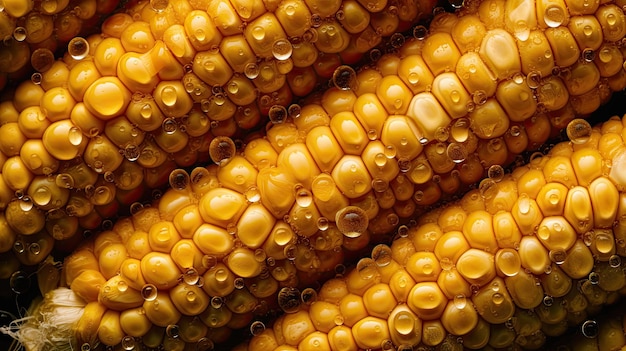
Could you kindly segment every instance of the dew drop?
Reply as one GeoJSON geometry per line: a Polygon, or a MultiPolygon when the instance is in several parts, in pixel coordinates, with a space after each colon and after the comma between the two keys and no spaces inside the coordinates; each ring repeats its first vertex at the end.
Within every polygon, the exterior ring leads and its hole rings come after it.
{"type": "Polygon", "coordinates": [[[351,67],[346,65],[341,65],[335,69],[332,79],[333,83],[339,90],[344,90],[356,89],[357,79],[355,70],[351,67]]]}
{"type": "Polygon", "coordinates": [[[591,125],[586,120],[582,119],[575,119],[568,123],[566,130],[567,135],[571,142],[575,144],[583,144],[590,140],[592,129],[591,125]]]}
{"type": "Polygon", "coordinates": [[[87,40],[81,37],[72,38],[68,44],[68,52],[73,59],[78,60],[82,60],[88,55],[89,51],[89,44],[87,40]]]}
{"type": "Polygon", "coordinates": [[[335,220],[337,227],[341,233],[347,237],[354,238],[361,236],[366,231],[369,224],[369,219],[366,213],[362,208],[355,206],[347,206],[336,213],[335,220]]]}
{"type": "Polygon", "coordinates": [[[598,336],[599,332],[599,328],[598,323],[594,320],[587,320],[582,324],[581,329],[582,333],[585,337],[590,338],[594,338],[598,336]]]}
{"type": "Polygon", "coordinates": [[[153,301],[156,299],[157,295],[157,289],[155,285],[151,284],[147,284],[143,286],[141,290],[141,294],[144,300],[149,301],[153,301]]]}
{"type": "Polygon", "coordinates": [[[290,287],[283,287],[279,292],[277,298],[278,304],[281,309],[286,313],[293,313],[297,312],[300,308],[301,300],[301,293],[298,288],[290,287]]]}
{"type": "Polygon", "coordinates": [[[236,146],[234,142],[231,138],[224,136],[220,136],[213,139],[210,144],[209,149],[209,154],[214,163],[218,165],[224,165],[235,155],[236,151],[236,146]]]}

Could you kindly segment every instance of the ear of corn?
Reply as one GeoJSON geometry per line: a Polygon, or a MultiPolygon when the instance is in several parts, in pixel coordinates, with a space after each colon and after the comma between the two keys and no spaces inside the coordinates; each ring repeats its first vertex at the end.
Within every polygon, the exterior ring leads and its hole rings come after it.
{"type": "MultiPolygon", "coordinates": [[[[280,291],[278,303],[286,313],[275,321],[272,327],[251,329],[254,336],[250,342],[238,350],[266,350],[284,346],[304,350],[411,349],[436,346],[452,350],[514,347],[522,349],[541,349],[548,336],[561,335],[571,325],[580,323],[604,305],[614,302],[623,292],[626,282],[623,270],[624,246],[624,195],[626,180],[622,173],[626,152],[626,144],[623,139],[626,120],[615,117],[593,130],[584,120],[573,120],[567,128],[571,141],[560,144],[547,156],[533,156],[528,166],[518,167],[513,173],[484,179],[478,188],[456,202],[422,216],[415,227],[404,227],[390,246],[382,244],[375,247],[369,257],[361,259],[355,268],[328,281],[317,292],[285,293],[289,287],[280,291]]],[[[614,349],[624,343],[622,323],[609,322],[599,338],[583,342],[580,349],[614,349]]],[[[594,330],[588,321],[583,324],[583,333],[589,334],[594,330]]]]}
{"type": "MultiPolygon", "coordinates": [[[[305,274],[331,271],[341,259],[335,248],[359,249],[367,245],[370,236],[390,232],[400,219],[414,214],[416,206],[428,205],[478,179],[486,166],[502,163],[512,158],[509,148],[522,150],[540,145],[549,135],[541,126],[561,127],[563,123],[594,108],[606,98],[607,88],[623,89],[623,71],[610,67],[595,80],[594,59],[581,47],[582,59],[568,68],[558,67],[559,76],[542,77],[532,62],[526,65],[519,54],[499,59],[494,48],[508,47],[518,54],[528,32],[509,28],[517,20],[514,9],[504,8],[506,23],[491,23],[478,15],[486,12],[482,5],[461,17],[446,14],[437,18],[427,39],[420,34],[400,49],[400,55],[383,55],[374,67],[356,73],[344,66],[335,71],[335,86],[314,103],[301,106],[298,119],[270,127],[265,138],[251,139],[242,154],[235,154],[231,140],[217,137],[210,148],[206,130],[197,134],[218,165],[188,175],[179,170],[170,175],[171,190],[151,209],[139,211],[126,226],[106,231],[74,255],[93,254],[98,269],[66,268],[76,276],[67,283],[90,302],[96,299],[110,310],[103,315],[102,341],[112,345],[125,340],[121,312],[142,307],[153,310],[145,316],[152,325],[134,332],[157,344],[179,344],[175,324],[182,316],[209,310],[214,296],[225,297],[228,312],[207,312],[205,325],[215,329],[215,341],[223,338],[229,328],[244,325],[251,318],[259,300],[273,295],[281,284],[294,285],[297,274],[305,282],[318,276],[305,274]],[[472,40],[456,45],[451,30],[463,31],[463,19],[473,15],[485,26],[485,36],[471,52],[472,40]],[[221,277],[197,289],[195,283],[179,286],[180,274],[190,283],[210,268],[221,267],[208,277],[221,277]],[[481,73],[491,77],[485,83],[471,77],[482,63],[481,73]],[[461,60],[468,59],[467,75],[458,73],[461,60]],[[541,103],[534,108],[522,103],[533,96],[541,103]],[[479,89],[468,92],[467,84],[478,84],[479,89]],[[250,233],[260,229],[262,239],[250,233]],[[338,204],[351,205],[340,211],[338,204]],[[163,328],[170,330],[163,339],[163,328]],[[591,84],[580,77],[590,77],[591,84]]],[[[145,27],[121,15],[106,23],[106,34],[119,39],[122,48],[114,73],[89,75],[89,86],[62,87],[75,62],[55,64],[44,76],[40,85],[21,86],[26,95],[40,97],[50,123],[41,137],[51,163],[85,155],[75,165],[76,176],[55,178],[62,184],[83,183],[87,200],[105,217],[115,212],[115,206],[103,206],[119,195],[116,187],[105,179],[129,161],[116,152],[138,141],[150,156],[140,162],[162,168],[146,179],[159,179],[177,164],[190,162],[183,152],[192,134],[167,122],[190,111],[197,103],[180,80],[192,67],[194,84],[224,85],[230,69],[213,49],[201,54],[202,67],[195,67],[195,45],[173,39],[184,37],[184,26],[170,25],[152,31],[168,50],[158,50],[158,39],[151,51],[125,57],[132,63],[158,56],[146,69],[151,70],[132,77],[123,74],[126,46],[141,51],[141,45],[123,33],[127,29],[148,35],[145,27]],[[120,117],[138,97],[129,93],[128,85],[139,91],[150,91],[154,100],[141,106],[162,115],[163,123],[145,122],[154,133],[132,132],[130,136],[116,131],[128,130],[134,124],[120,117]],[[87,138],[76,124],[61,117],[74,110],[52,101],[74,99],[83,90],[84,125],[105,128],[104,134],[87,138]],[[208,67],[218,67],[222,71],[202,72],[208,67]],[[175,161],[166,160],[167,153],[174,154],[175,161]],[[101,103],[108,98],[115,103],[101,103]]],[[[39,235],[46,219],[66,224],[70,216],[54,211],[45,218],[40,205],[28,207],[35,195],[13,201],[11,192],[23,189],[35,180],[35,174],[24,171],[25,160],[14,154],[3,165],[8,200],[6,220],[23,235],[39,235]]],[[[458,275],[478,286],[498,274],[490,270],[472,271],[473,262],[483,269],[500,243],[494,226],[493,237],[477,235],[485,228],[467,225],[467,241],[466,270],[458,269],[458,275]]],[[[519,209],[504,220],[502,229],[515,220],[521,235],[531,235],[541,209],[531,201],[516,206],[529,209],[530,215],[519,209]]],[[[567,246],[571,243],[544,243],[538,238],[519,243],[529,254],[521,264],[534,274],[541,270],[539,245],[567,246]]],[[[573,24],[567,28],[577,45],[595,47],[597,39],[583,33],[602,21],[589,14],[582,20],[582,35],[573,24]]],[[[424,329],[435,330],[440,326],[428,319],[446,312],[442,305],[431,309],[413,306],[426,321],[424,329]]],[[[69,228],[98,221],[80,196],[74,199],[85,216],[69,228]]],[[[623,24],[624,16],[608,4],[594,12],[595,16],[614,17],[623,24]]],[[[20,108],[30,107],[28,98],[17,98],[3,115],[11,119],[20,108]]],[[[217,29],[224,37],[240,33],[235,16],[232,24],[217,29]]],[[[579,181],[582,188],[572,193],[570,202],[585,203],[585,180],[579,181]]],[[[268,110],[274,122],[283,121],[286,109],[274,106],[268,110]]],[[[420,294],[431,297],[440,284],[429,279],[420,294]]],[[[531,306],[535,300],[510,294],[519,306],[531,306]]],[[[430,275],[428,264],[412,274],[420,279],[430,275]]],[[[366,319],[362,332],[381,325],[374,319],[366,319]]],[[[578,213],[565,210],[567,222],[578,220],[578,213]]],[[[255,54],[263,56],[263,44],[249,46],[255,54]]],[[[129,13],[156,15],[138,6],[129,13]]],[[[106,63],[94,59],[96,70],[106,70],[106,63]]],[[[355,294],[365,294],[363,285],[356,280],[355,294]]],[[[332,60],[316,66],[319,72],[332,65],[332,60]]],[[[608,59],[624,63],[620,51],[608,59]]],[[[474,220],[488,220],[486,213],[476,213],[474,220]]],[[[211,110],[228,115],[229,103],[224,99],[227,108],[211,110]]],[[[435,262],[432,254],[414,260],[435,262]]],[[[274,23],[261,15],[257,24],[274,23]]],[[[568,186],[574,182],[568,173],[564,180],[568,186]]],[[[578,224],[574,230],[581,231],[589,224],[578,224]]],[[[183,3],[172,11],[187,11],[183,3]]],[[[208,340],[189,337],[194,343],[208,340]]],[[[371,315],[383,315],[384,307],[371,315]]],[[[193,335],[191,326],[183,335],[193,335]]],[[[315,333],[312,343],[323,336],[315,333]]],[[[59,191],[60,203],[66,195],[59,191]]]]}
{"type": "Polygon", "coordinates": [[[308,94],[320,79],[327,79],[340,63],[352,63],[390,34],[429,15],[433,1],[367,8],[358,2],[323,4],[312,1],[288,1],[278,5],[258,5],[225,1],[192,2],[178,1],[135,2],[123,13],[114,14],[102,24],[102,34],[75,39],[64,59],[52,62],[17,87],[11,101],[2,102],[2,134],[12,136],[1,143],[0,206],[11,229],[4,236],[18,245],[13,250],[24,264],[35,264],[50,252],[46,251],[27,259],[21,244],[29,240],[15,236],[36,234],[66,241],[82,231],[98,228],[101,221],[142,198],[145,191],[166,185],[168,173],[177,167],[186,167],[204,161],[213,135],[236,135],[238,128],[249,129],[259,126],[262,115],[270,114],[277,120],[295,92],[300,95],[308,94]]]}
{"type": "MultiPolygon", "coordinates": [[[[108,19],[102,26],[103,36],[88,37],[89,53],[82,61],[68,57],[55,63],[34,82],[25,82],[17,88],[13,102],[2,102],[3,131],[17,136],[0,140],[0,150],[4,156],[0,186],[0,203],[11,231],[5,241],[14,241],[14,251],[25,265],[37,263],[23,255],[24,237],[36,233],[48,241],[72,238],[78,231],[95,229],[103,219],[136,202],[145,191],[166,183],[168,173],[178,166],[187,167],[204,158],[214,135],[233,135],[238,120],[247,127],[255,126],[264,112],[276,123],[267,133],[272,153],[281,154],[280,167],[264,170],[254,163],[240,166],[255,170],[244,183],[230,182],[224,186],[242,194],[254,183],[262,192],[277,186],[275,178],[287,171],[284,184],[297,184],[313,195],[318,214],[311,212],[312,218],[325,217],[333,220],[338,204],[359,203],[371,220],[370,231],[378,233],[387,232],[402,218],[479,180],[487,167],[511,161],[516,154],[527,149],[535,149],[566,122],[597,107],[613,91],[626,86],[622,54],[616,41],[624,35],[624,13],[614,4],[604,4],[578,21],[566,20],[529,32],[512,30],[508,24],[527,20],[515,17],[521,13],[498,2],[484,2],[459,14],[442,14],[436,17],[428,36],[424,27],[416,27],[413,39],[395,36],[398,53],[384,54],[374,66],[359,71],[325,62],[296,64],[297,49],[286,62],[294,61],[294,67],[333,71],[334,86],[310,106],[292,105],[287,109],[274,102],[290,100],[294,84],[283,85],[288,73],[276,73],[282,60],[263,51],[271,37],[278,46],[284,36],[299,34],[280,17],[311,10],[310,32],[318,33],[317,40],[297,42],[311,50],[329,51],[320,60],[336,55],[324,42],[323,28],[328,35],[337,16],[317,26],[311,5],[285,3],[285,11],[239,13],[230,2],[214,2],[207,12],[194,9],[191,3],[184,1],[159,4],[142,3],[108,19]],[[300,179],[291,158],[297,156],[313,176],[300,179]],[[519,54],[532,49],[545,54],[537,63],[519,54]],[[234,48],[241,47],[254,54],[253,62],[244,61],[234,48]],[[504,12],[500,21],[489,17],[490,6],[504,12]],[[250,63],[259,67],[259,76],[245,72],[250,63]],[[262,95],[278,89],[278,96],[262,95]]],[[[280,202],[263,197],[262,204],[277,220],[288,214],[306,238],[317,231],[306,210],[292,209],[294,196],[287,196],[280,202]]],[[[357,45],[356,28],[346,29],[347,37],[357,45]]],[[[370,16],[372,23],[384,24],[373,18],[390,18],[377,12],[370,16]]],[[[365,237],[354,245],[364,245],[365,237]]]]}
{"type": "MultiPolygon", "coordinates": [[[[310,272],[332,269],[342,261],[336,246],[372,234],[367,230],[366,211],[362,207],[348,206],[337,212],[336,223],[307,237],[298,229],[319,223],[319,211],[311,201],[311,194],[298,198],[285,219],[277,221],[271,212],[280,209],[264,206],[265,191],[260,188],[247,189],[244,194],[217,185],[224,169],[242,175],[239,185],[246,183],[245,157],[234,155],[217,166],[194,169],[191,177],[183,171],[174,172],[170,181],[173,188],[151,207],[139,209],[133,217],[120,220],[110,230],[100,233],[71,255],[64,264],[65,281],[75,295],[108,311],[101,315],[84,314],[76,319],[95,318],[101,326],[71,339],[75,346],[94,341],[94,330],[98,330],[98,340],[106,345],[135,344],[140,336],[145,344],[206,345],[224,341],[232,329],[243,327],[267,307],[267,299],[278,298],[278,304],[286,313],[270,330],[255,321],[249,350],[265,350],[269,345],[316,349],[320,345],[332,350],[347,345],[348,349],[446,345],[470,348],[519,346],[532,349],[543,346],[546,336],[557,335],[602,306],[614,300],[626,284],[622,268],[625,177],[620,173],[626,152],[623,134],[625,119],[614,118],[593,130],[585,120],[573,120],[567,128],[572,142],[558,144],[548,156],[533,155],[529,165],[517,168],[511,175],[493,171],[478,187],[456,202],[422,216],[414,227],[401,226],[392,245],[376,245],[370,257],[361,259],[356,268],[325,283],[318,292],[293,288],[310,272]],[[294,211],[308,210],[313,215],[294,219],[294,211]],[[326,251],[317,246],[324,243],[331,245],[326,251]]],[[[268,155],[270,141],[262,139],[266,146],[249,144],[251,155],[265,155],[268,165],[298,144],[287,145],[279,155],[268,155]]],[[[278,192],[286,174],[276,174],[271,189],[278,192]]],[[[289,159],[302,167],[306,166],[293,150],[289,159]]]]}

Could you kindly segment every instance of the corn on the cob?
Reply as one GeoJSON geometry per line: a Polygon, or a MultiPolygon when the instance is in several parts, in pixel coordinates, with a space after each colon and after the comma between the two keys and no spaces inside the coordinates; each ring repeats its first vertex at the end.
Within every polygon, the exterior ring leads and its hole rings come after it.
{"type": "Polygon", "coordinates": [[[422,216],[415,227],[403,229],[390,246],[382,244],[374,248],[370,257],[361,259],[354,269],[325,283],[311,300],[292,293],[278,302],[288,313],[276,320],[272,328],[256,328],[252,340],[238,350],[272,350],[276,348],[306,350],[356,350],[360,349],[407,350],[437,346],[451,350],[515,347],[521,349],[541,349],[547,336],[562,334],[570,323],[580,323],[602,306],[616,300],[624,291],[626,281],[622,261],[626,255],[626,178],[623,173],[626,160],[626,115],[622,121],[616,117],[593,129],[582,120],[573,120],[567,129],[572,141],[560,144],[547,156],[534,156],[528,165],[515,169],[512,173],[482,180],[480,188],[465,195],[461,200],[422,216]]]}
{"type": "MultiPolygon", "coordinates": [[[[76,40],[83,52],[69,51],[63,61],[56,61],[45,72],[33,74],[33,81],[21,84],[15,92],[13,100],[0,103],[1,133],[13,136],[0,143],[2,174],[0,181],[0,206],[10,227],[5,237],[40,233],[47,238],[68,239],[84,229],[94,229],[103,220],[142,197],[145,189],[153,189],[165,184],[170,170],[205,161],[212,135],[231,135],[237,127],[252,128],[271,107],[280,113],[279,103],[287,104],[292,98],[291,89],[305,95],[312,89],[322,69],[332,72],[342,61],[330,59],[341,52],[344,62],[351,62],[357,53],[366,51],[392,32],[429,14],[433,1],[381,3],[295,1],[266,5],[272,7],[266,11],[260,2],[191,2],[177,1],[138,2],[125,13],[113,15],[102,25],[102,34],[76,40]],[[286,78],[293,64],[294,70],[293,82],[286,78]],[[289,49],[279,55],[281,44],[289,49]],[[293,25],[297,18],[304,22],[293,25]],[[363,41],[370,34],[372,41],[363,41]]],[[[20,256],[28,248],[18,244],[14,251],[20,256]]],[[[34,264],[38,261],[23,259],[23,264],[34,264]]],[[[42,260],[48,252],[42,252],[36,256],[42,260]]]]}
{"type": "MultiPolygon", "coordinates": [[[[485,2],[461,16],[441,13],[432,25],[427,37],[422,26],[415,30],[416,36],[399,48],[399,52],[382,56],[375,66],[356,72],[346,66],[337,67],[333,79],[336,86],[314,103],[302,107],[295,105],[288,110],[277,105],[260,107],[250,89],[233,91],[229,79],[242,79],[221,55],[231,52],[230,46],[215,51],[184,26],[172,23],[180,11],[192,22],[197,14],[201,23],[225,23],[214,28],[215,36],[236,37],[234,25],[228,26],[226,18],[237,22],[241,15],[227,16],[218,11],[212,19],[192,11],[190,2],[138,5],[129,13],[146,21],[133,21],[130,14],[114,15],[102,26],[107,38],[91,37],[89,59],[58,61],[43,74],[39,85],[29,81],[18,88],[13,101],[1,103],[2,129],[16,138],[2,138],[0,150],[5,157],[0,181],[0,207],[4,208],[7,224],[19,236],[34,234],[70,238],[82,228],[92,228],[101,218],[116,213],[115,199],[128,207],[142,192],[139,186],[143,181],[150,189],[162,183],[175,166],[189,166],[207,151],[212,134],[228,134],[233,129],[212,123],[242,114],[244,123],[256,124],[260,110],[267,107],[275,123],[293,116],[294,124],[277,125],[269,130],[271,153],[279,153],[291,142],[300,142],[290,150],[300,150],[314,172],[330,173],[339,190],[335,195],[314,192],[310,178],[298,176],[295,167],[287,168],[306,192],[313,192],[319,202],[324,197],[360,198],[363,207],[378,202],[368,214],[372,216],[382,209],[379,218],[409,217],[418,208],[480,179],[484,168],[505,162],[527,148],[536,148],[547,139],[552,125],[556,131],[566,122],[593,109],[610,94],[626,85],[623,54],[619,46],[626,30],[622,9],[611,2],[585,10],[585,14],[564,12],[560,23],[541,24],[523,41],[523,33],[509,30],[508,23],[544,15],[541,9],[522,14],[503,2],[485,2]],[[524,53],[531,44],[542,48],[543,58],[536,62],[524,53]],[[496,49],[503,45],[514,53],[501,59],[496,49]],[[253,96],[246,108],[234,108],[245,103],[240,97],[253,96]],[[502,12],[502,17],[490,18],[491,8],[502,12]],[[44,229],[44,219],[59,217],[44,229]]],[[[266,23],[262,14],[246,30],[273,24],[271,29],[288,26],[278,19],[266,23]]],[[[291,204],[276,205],[279,219],[291,204]]],[[[214,2],[219,9],[230,8],[226,2],[214,2]]],[[[390,226],[386,222],[374,227],[378,232],[390,226]]],[[[226,186],[244,192],[240,183],[226,186]]],[[[275,175],[268,171],[260,173],[269,180],[275,175]]],[[[249,86],[263,91],[257,80],[249,86]]]]}
{"type": "Polygon", "coordinates": [[[0,91],[5,88],[8,80],[19,81],[32,71],[42,72],[48,69],[55,59],[55,52],[65,44],[74,47],[76,43],[72,43],[72,39],[78,36],[92,34],[100,21],[118,7],[119,0],[104,1],[100,0],[45,0],[41,1],[25,0],[7,0],[0,3],[0,59],[0,91]]]}
{"type": "MultiPolygon", "coordinates": [[[[573,141],[556,146],[548,157],[534,156],[528,166],[518,168],[509,176],[497,171],[459,201],[423,216],[414,227],[401,226],[398,237],[390,247],[382,244],[375,248],[370,258],[361,259],[355,269],[324,284],[319,293],[308,289],[300,295],[294,280],[306,270],[340,263],[341,255],[332,251],[316,267],[312,250],[294,239],[302,233],[299,220],[276,221],[263,203],[265,190],[249,191],[244,195],[217,186],[222,168],[196,169],[190,179],[201,180],[187,185],[188,177],[183,171],[173,174],[172,188],[153,207],[141,209],[132,219],[119,220],[111,231],[101,233],[65,261],[64,277],[72,292],[86,302],[85,310],[99,311],[76,315],[72,343],[94,345],[98,340],[107,345],[144,343],[151,348],[163,343],[176,350],[223,340],[232,329],[244,325],[278,293],[278,305],[289,313],[279,319],[273,330],[269,328],[253,338],[248,350],[272,349],[282,344],[303,349],[370,349],[396,347],[447,345],[475,349],[486,345],[499,349],[513,344],[531,349],[543,345],[546,333],[558,334],[568,322],[575,322],[616,297],[626,284],[620,260],[625,257],[626,179],[621,172],[626,161],[625,120],[614,118],[593,130],[585,120],[573,120],[567,130],[573,141]],[[203,195],[195,204],[191,192],[203,195]]],[[[333,228],[298,239],[313,246],[342,238],[329,236],[338,230],[333,228]]],[[[235,156],[224,166],[238,172],[244,184],[249,168],[241,166],[245,159],[235,156]]],[[[324,207],[305,219],[319,223],[316,213],[329,209],[324,207]]],[[[360,226],[351,221],[347,235],[360,226]]],[[[251,155],[267,157],[267,148],[251,155]]]]}

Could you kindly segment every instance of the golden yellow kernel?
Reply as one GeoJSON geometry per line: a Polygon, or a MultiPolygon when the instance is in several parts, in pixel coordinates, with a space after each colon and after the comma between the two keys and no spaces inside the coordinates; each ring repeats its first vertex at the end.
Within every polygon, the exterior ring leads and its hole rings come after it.
{"type": "Polygon", "coordinates": [[[407,302],[412,311],[419,317],[424,320],[431,320],[440,318],[441,315],[448,301],[448,300],[443,294],[436,282],[420,282],[413,286],[407,302]]]}
{"type": "Polygon", "coordinates": [[[539,224],[543,218],[541,211],[538,206],[536,201],[525,194],[521,194],[512,209],[512,214],[522,235],[531,235],[539,224]]]}
{"type": "Polygon", "coordinates": [[[85,92],[83,100],[88,110],[100,118],[107,120],[120,115],[127,107],[131,99],[131,94],[119,79],[115,77],[102,77],[93,82],[85,92]]]}
{"type": "Polygon", "coordinates": [[[181,317],[181,313],[177,309],[166,292],[159,291],[154,299],[144,301],[143,306],[146,317],[151,321],[153,325],[161,327],[166,327],[169,325],[175,325],[181,317]]]}
{"type": "Polygon", "coordinates": [[[465,279],[468,283],[480,286],[487,284],[490,281],[496,276],[496,271],[494,261],[494,256],[488,252],[474,248],[468,250],[460,256],[456,264],[456,267],[458,271],[465,279]]]}
{"type": "Polygon", "coordinates": [[[104,345],[111,346],[119,344],[124,336],[124,332],[121,327],[120,320],[120,313],[112,310],[107,310],[103,315],[98,328],[98,340],[104,344],[104,345]]]}
{"type": "Polygon", "coordinates": [[[237,192],[227,189],[217,188],[209,191],[200,199],[199,206],[200,213],[203,219],[208,223],[218,225],[225,229],[228,224],[237,223],[246,206],[246,201],[244,196],[237,192]]]}
{"type": "Polygon", "coordinates": [[[147,283],[152,284],[158,289],[169,289],[176,285],[181,274],[181,273],[169,254],[167,254],[156,252],[150,252],[141,259],[141,271],[147,283]]]}
{"type": "Polygon", "coordinates": [[[350,36],[336,20],[332,20],[327,22],[323,22],[317,29],[317,40],[315,41],[315,45],[320,52],[325,53],[340,53],[346,49],[350,43],[350,36]]]}
{"type": "Polygon", "coordinates": [[[187,64],[191,62],[196,54],[196,51],[186,34],[184,26],[180,24],[173,24],[164,30],[162,39],[169,50],[178,61],[182,64],[187,64]]]}
{"type": "Polygon", "coordinates": [[[152,322],[148,319],[142,307],[137,307],[139,308],[130,309],[120,312],[120,325],[125,334],[134,337],[141,337],[147,334],[152,326],[152,322]]]}
{"type": "Polygon", "coordinates": [[[142,305],[144,301],[141,292],[130,287],[125,279],[118,275],[115,275],[106,281],[100,288],[98,296],[98,301],[110,309],[120,311],[138,307],[142,305]]]}
{"type": "Polygon", "coordinates": [[[539,275],[545,272],[551,264],[548,251],[536,237],[528,236],[524,236],[520,242],[518,251],[522,267],[527,269],[534,274],[539,275]]]}
{"type": "Polygon", "coordinates": [[[350,350],[357,349],[358,347],[352,333],[352,329],[342,325],[340,325],[333,328],[328,334],[328,341],[333,350],[347,351],[350,350]]]}
{"type": "MultiPolygon", "coordinates": [[[[596,50],[601,46],[603,39],[602,31],[599,23],[596,17],[592,15],[584,15],[580,16],[572,16],[567,26],[578,44],[579,49],[582,51],[586,49],[596,50]]],[[[570,15],[574,12],[570,10],[570,15]]]]}
{"type": "Polygon", "coordinates": [[[483,91],[486,96],[493,96],[496,91],[496,76],[490,70],[477,52],[471,51],[464,54],[460,57],[455,70],[457,76],[466,88],[468,93],[472,94],[477,91],[483,91]]]}
{"type": "MultiPolygon", "coordinates": [[[[430,35],[425,39],[422,53],[422,57],[434,75],[437,75],[445,71],[451,71],[455,70],[456,65],[461,55],[461,53],[449,33],[441,32],[430,35]]],[[[486,46],[485,42],[489,40],[483,38],[483,46],[486,46]]],[[[481,51],[486,50],[484,47],[481,51]]]]}
{"type": "Polygon", "coordinates": [[[386,340],[390,338],[388,326],[386,320],[381,319],[374,317],[366,317],[357,322],[352,328],[352,332],[356,342],[359,347],[364,349],[368,349],[378,348],[386,340]]]}
{"type": "Polygon", "coordinates": [[[532,274],[528,273],[521,269],[516,276],[505,277],[506,288],[517,307],[530,309],[536,307],[542,302],[544,295],[541,285],[536,284],[535,278],[532,274]]]}

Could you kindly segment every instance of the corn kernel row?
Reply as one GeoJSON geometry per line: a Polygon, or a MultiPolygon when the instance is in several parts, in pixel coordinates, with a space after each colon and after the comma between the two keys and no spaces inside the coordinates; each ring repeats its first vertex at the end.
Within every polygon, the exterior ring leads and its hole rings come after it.
{"type": "Polygon", "coordinates": [[[0,91],[7,87],[8,80],[21,80],[33,70],[40,72],[46,71],[55,59],[55,53],[61,46],[69,44],[70,50],[76,44],[72,39],[81,35],[90,34],[104,16],[115,10],[121,3],[117,0],[110,1],[92,0],[46,0],[42,1],[24,0],[5,0],[0,5],[0,53],[0,91]]]}
{"type": "Polygon", "coordinates": [[[390,246],[382,244],[374,248],[370,257],[361,259],[354,269],[326,282],[317,293],[308,293],[306,297],[291,293],[278,302],[287,313],[276,320],[271,328],[255,327],[251,342],[237,350],[355,350],[359,349],[408,350],[438,346],[449,350],[514,348],[523,349],[540,349],[548,337],[563,334],[569,325],[583,323],[590,313],[597,313],[602,306],[614,302],[623,294],[626,283],[623,260],[626,255],[626,179],[622,173],[626,156],[626,120],[615,117],[594,129],[579,120],[572,121],[572,141],[559,144],[546,156],[534,156],[529,164],[497,179],[488,178],[459,201],[422,216],[415,227],[402,229],[390,246]]]}
{"type": "MultiPolygon", "coordinates": [[[[0,252],[6,252],[14,242],[13,251],[24,258],[34,242],[35,258],[43,259],[51,241],[71,238],[78,232],[97,227],[103,218],[112,216],[121,208],[127,208],[147,190],[157,188],[167,183],[167,175],[176,167],[186,167],[205,161],[212,135],[231,135],[237,124],[217,122],[236,115],[240,128],[251,128],[259,123],[262,111],[257,107],[256,89],[241,89],[239,98],[213,96],[214,84],[200,80],[194,72],[209,65],[192,63],[187,56],[179,57],[179,44],[190,45],[182,51],[199,59],[204,55],[214,55],[215,46],[221,42],[233,52],[246,43],[242,32],[247,21],[255,21],[262,30],[283,32],[284,25],[277,22],[276,15],[285,23],[308,13],[320,20],[320,26],[308,24],[303,27],[309,33],[328,32],[337,25],[326,4],[298,1],[283,4],[262,16],[256,4],[221,2],[154,1],[137,3],[125,13],[115,14],[104,22],[101,35],[91,35],[88,39],[76,38],[82,45],[83,52],[70,52],[42,73],[34,73],[32,81],[23,83],[16,89],[13,100],[0,103],[1,132],[12,136],[0,142],[2,177],[0,184],[0,208],[5,209],[2,221],[9,224],[8,234],[4,235],[0,252]],[[247,5],[254,6],[254,14],[244,15],[247,5]],[[16,235],[37,236],[18,241],[14,240],[16,235]],[[227,45],[221,34],[236,41],[227,45]],[[176,21],[184,17],[187,29],[176,21]],[[201,31],[208,42],[200,40],[201,31]]],[[[412,9],[399,14],[392,4],[361,5],[354,1],[345,4],[332,2],[333,13],[345,11],[335,8],[352,9],[344,22],[351,23],[361,16],[363,28],[370,28],[370,14],[361,6],[369,6],[373,17],[386,19],[371,21],[389,31],[426,16],[421,6],[432,7],[427,3],[399,5],[412,9]]],[[[281,101],[286,104],[292,98],[285,84],[281,101]]],[[[304,44],[315,58],[318,52],[312,41],[304,44]]],[[[322,54],[324,50],[321,33],[315,42],[322,54]]],[[[245,59],[257,62],[261,55],[257,52],[245,59]]],[[[37,263],[31,259],[20,259],[24,263],[37,263]]],[[[204,78],[218,77],[209,71],[204,78]]],[[[387,33],[382,30],[375,44],[387,33]]],[[[266,42],[255,42],[259,50],[266,42]]],[[[274,85],[267,92],[280,88],[274,85]]],[[[295,27],[288,31],[291,38],[295,27]]]]}

